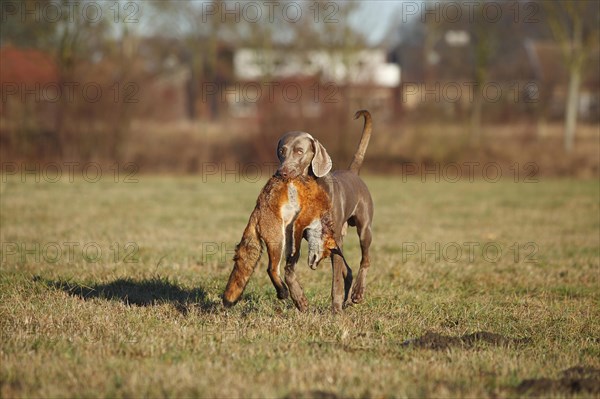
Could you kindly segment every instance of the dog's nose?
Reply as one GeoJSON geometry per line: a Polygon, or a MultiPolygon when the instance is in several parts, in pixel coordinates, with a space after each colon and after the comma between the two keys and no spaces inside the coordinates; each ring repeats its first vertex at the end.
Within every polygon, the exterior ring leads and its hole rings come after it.
{"type": "Polygon", "coordinates": [[[288,172],[284,170],[281,169],[277,171],[277,175],[281,176],[279,177],[287,178],[288,176],[288,172]]]}

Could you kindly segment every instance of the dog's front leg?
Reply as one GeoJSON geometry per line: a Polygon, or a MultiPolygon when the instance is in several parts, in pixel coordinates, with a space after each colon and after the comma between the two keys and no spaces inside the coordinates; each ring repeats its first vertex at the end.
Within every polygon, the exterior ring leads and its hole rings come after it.
{"type": "Polygon", "coordinates": [[[336,241],[338,244],[338,251],[332,251],[331,255],[332,267],[332,290],[331,294],[332,298],[332,313],[339,313],[347,302],[353,279],[352,270],[346,262],[342,254],[343,242],[347,226],[344,223],[341,234],[337,234],[336,241]]]}
{"type": "Polygon", "coordinates": [[[341,312],[346,296],[347,296],[345,286],[345,280],[344,276],[346,267],[343,258],[339,255],[333,254],[331,255],[332,263],[332,271],[333,275],[332,282],[332,290],[331,294],[332,298],[332,312],[337,313],[341,312]]]}
{"type": "Polygon", "coordinates": [[[302,312],[306,311],[308,308],[308,302],[306,298],[302,288],[295,274],[295,267],[297,263],[299,256],[299,250],[294,255],[290,256],[287,260],[285,268],[285,282],[289,290],[290,295],[296,307],[302,312]]]}

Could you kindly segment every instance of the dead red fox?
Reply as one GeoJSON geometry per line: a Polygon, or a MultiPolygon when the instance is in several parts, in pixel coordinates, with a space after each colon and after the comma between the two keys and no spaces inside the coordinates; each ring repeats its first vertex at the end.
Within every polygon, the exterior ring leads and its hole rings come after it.
{"type": "Polygon", "coordinates": [[[332,252],[341,254],[334,238],[330,212],[331,204],[327,194],[312,177],[299,177],[287,180],[274,176],[267,183],[261,192],[242,237],[241,242],[237,245],[234,258],[234,267],[223,295],[224,306],[231,306],[239,299],[262,254],[261,241],[265,243],[269,260],[267,271],[280,299],[288,298],[288,291],[297,307],[303,311],[309,306],[295,275],[294,270],[300,254],[300,246],[303,236],[308,242],[308,262],[310,267],[314,269],[322,259],[329,257],[332,252]],[[285,285],[280,277],[279,268],[282,259],[286,261],[285,272],[285,285]]]}

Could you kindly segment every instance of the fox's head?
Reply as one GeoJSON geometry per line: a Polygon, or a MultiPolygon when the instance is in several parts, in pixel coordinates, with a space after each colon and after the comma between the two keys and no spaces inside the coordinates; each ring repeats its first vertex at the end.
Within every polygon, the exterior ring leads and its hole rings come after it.
{"type": "Polygon", "coordinates": [[[310,268],[314,270],[322,260],[328,258],[332,253],[341,255],[341,251],[334,237],[331,219],[328,213],[322,214],[321,218],[314,221],[305,231],[305,236],[308,242],[308,264],[310,268]]]}

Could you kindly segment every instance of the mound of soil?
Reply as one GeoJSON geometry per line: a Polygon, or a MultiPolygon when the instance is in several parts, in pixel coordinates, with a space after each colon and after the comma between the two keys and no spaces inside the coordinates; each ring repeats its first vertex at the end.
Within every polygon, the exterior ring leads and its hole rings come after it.
{"type": "Polygon", "coordinates": [[[591,367],[577,366],[562,371],[562,377],[558,379],[543,378],[535,379],[528,379],[521,382],[516,389],[517,393],[522,394],[528,394],[538,396],[551,392],[572,393],[578,393],[583,392],[596,394],[600,394],[600,369],[596,369],[591,367]]]}
{"type": "Polygon", "coordinates": [[[317,390],[311,390],[313,391],[297,392],[292,392],[287,395],[282,399],[341,399],[341,396],[338,396],[336,393],[327,391],[317,390]]]}
{"type": "Polygon", "coordinates": [[[510,338],[499,334],[483,331],[456,337],[446,336],[432,332],[428,332],[420,338],[413,339],[403,342],[402,346],[413,346],[424,349],[443,350],[452,347],[470,348],[476,346],[477,344],[484,343],[496,346],[502,346],[526,344],[531,341],[527,338],[510,338]]]}

